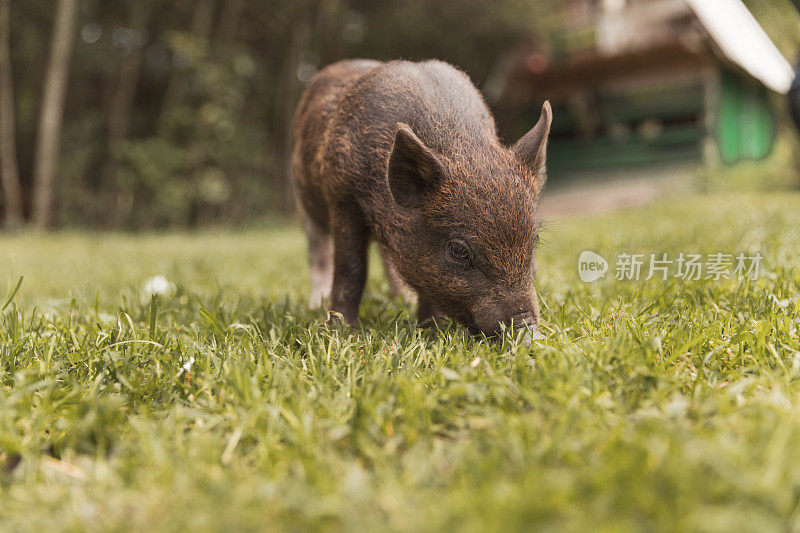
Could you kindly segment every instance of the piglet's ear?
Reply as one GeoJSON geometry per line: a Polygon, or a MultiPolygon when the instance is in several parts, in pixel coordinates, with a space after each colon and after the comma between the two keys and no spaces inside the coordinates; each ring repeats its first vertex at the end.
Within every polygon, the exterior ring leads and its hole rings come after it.
{"type": "Polygon", "coordinates": [[[538,191],[542,189],[546,181],[546,156],[548,139],[552,122],[552,110],[549,102],[545,100],[539,120],[536,125],[513,146],[512,150],[517,159],[530,169],[534,174],[536,181],[534,188],[538,191]]]}
{"type": "Polygon", "coordinates": [[[422,204],[426,195],[437,188],[444,173],[441,162],[433,152],[418,138],[407,124],[398,123],[394,143],[388,165],[388,180],[391,192],[396,202],[401,206],[407,208],[419,208],[422,204]]]}

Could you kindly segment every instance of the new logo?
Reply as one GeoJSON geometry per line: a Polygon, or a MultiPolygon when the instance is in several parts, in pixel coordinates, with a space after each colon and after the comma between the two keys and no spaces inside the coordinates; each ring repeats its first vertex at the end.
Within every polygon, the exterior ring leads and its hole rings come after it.
{"type": "Polygon", "coordinates": [[[578,271],[581,281],[588,283],[593,282],[605,277],[609,267],[608,262],[600,255],[592,251],[587,250],[581,253],[578,260],[578,271]]]}

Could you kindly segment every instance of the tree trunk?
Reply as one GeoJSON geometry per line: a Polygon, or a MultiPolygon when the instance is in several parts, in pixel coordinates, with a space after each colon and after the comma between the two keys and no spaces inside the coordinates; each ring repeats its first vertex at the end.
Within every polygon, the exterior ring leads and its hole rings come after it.
{"type": "MultiPolygon", "coordinates": [[[[134,43],[132,49],[123,58],[120,66],[119,79],[109,107],[107,124],[109,145],[113,148],[114,143],[124,140],[127,136],[130,122],[130,114],[134,101],[139,80],[144,52],[144,47],[134,43]]],[[[138,0],[131,4],[130,23],[130,28],[141,35],[145,34],[149,12],[149,2],[142,0],[138,0]]]]}
{"type": "MultiPolygon", "coordinates": [[[[162,134],[168,130],[168,119],[170,111],[183,99],[188,83],[187,73],[175,68],[166,90],[159,118],[158,131],[162,134]]],[[[191,35],[198,40],[208,41],[212,32],[216,7],[216,0],[197,0],[192,20],[191,35]]]]}
{"type": "MultiPolygon", "coordinates": [[[[135,100],[137,88],[139,82],[145,47],[134,42],[132,48],[122,59],[116,86],[111,98],[107,116],[107,153],[102,175],[105,181],[104,187],[110,196],[106,204],[109,209],[106,224],[118,228],[124,219],[131,217],[130,208],[133,198],[127,198],[119,190],[114,180],[119,166],[118,151],[120,144],[127,138],[130,126],[131,114],[135,100]]],[[[138,0],[130,6],[130,28],[141,35],[145,34],[150,13],[150,2],[146,0],[138,0]]]]}
{"type": "Polygon", "coordinates": [[[220,16],[220,21],[217,29],[216,40],[224,45],[229,45],[234,39],[236,35],[245,5],[245,0],[226,0],[223,6],[222,12],[220,16]]]}
{"type": "Polygon", "coordinates": [[[279,99],[280,104],[276,114],[276,125],[275,130],[276,138],[273,142],[277,147],[277,153],[282,162],[281,169],[276,185],[277,207],[284,214],[291,214],[295,208],[293,185],[291,178],[291,158],[292,144],[291,131],[295,108],[301,89],[297,76],[297,69],[302,51],[307,47],[310,39],[311,26],[307,18],[302,14],[298,17],[293,17],[293,23],[290,33],[288,48],[285,58],[280,86],[279,99]]]}
{"type": "Polygon", "coordinates": [[[3,197],[5,226],[13,229],[23,224],[23,210],[22,189],[20,184],[16,148],[15,106],[14,99],[12,70],[10,54],[10,0],[0,0],[0,160],[1,188],[3,197]]]}
{"type": "Polygon", "coordinates": [[[59,0],[51,45],[50,56],[47,65],[34,166],[34,193],[33,222],[38,229],[47,229],[52,226],[55,195],[56,177],[60,146],[60,141],[70,59],[75,37],[78,0],[59,0]]]}

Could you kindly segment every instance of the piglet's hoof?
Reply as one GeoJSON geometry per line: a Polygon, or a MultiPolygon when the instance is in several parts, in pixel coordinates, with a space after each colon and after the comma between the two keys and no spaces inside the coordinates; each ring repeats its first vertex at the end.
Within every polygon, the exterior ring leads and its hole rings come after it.
{"type": "Polygon", "coordinates": [[[351,331],[358,329],[359,325],[358,318],[352,318],[348,320],[342,313],[335,311],[329,310],[327,313],[326,322],[326,326],[331,327],[344,326],[348,326],[351,331]]]}
{"type": "Polygon", "coordinates": [[[441,329],[440,325],[442,324],[442,317],[434,317],[432,316],[427,318],[422,319],[418,319],[418,327],[425,330],[436,330],[441,329]]]}

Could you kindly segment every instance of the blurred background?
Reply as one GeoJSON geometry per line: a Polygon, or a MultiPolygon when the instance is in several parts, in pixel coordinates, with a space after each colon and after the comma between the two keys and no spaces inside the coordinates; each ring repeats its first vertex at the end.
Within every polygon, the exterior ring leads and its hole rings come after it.
{"type": "Polygon", "coordinates": [[[553,100],[555,114],[550,160],[550,185],[565,187],[582,174],[629,171],[644,175],[657,174],[659,168],[688,168],[705,183],[756,180],[766,187],[797,187],[797,138],[791,124],[788,99],[800,44],[800,21],[791,0],[392,0],[0,0],[0,206],[5,226],[68,227],[126,230],[248,224],[293,213],[294,206],[288,174],[289,128],[298,97],[323,66],[343,58],[410,59],[441,58],[467,71],[495,112],[501,137],[510,143],[534,124],[544,98],[553,100]]]}

